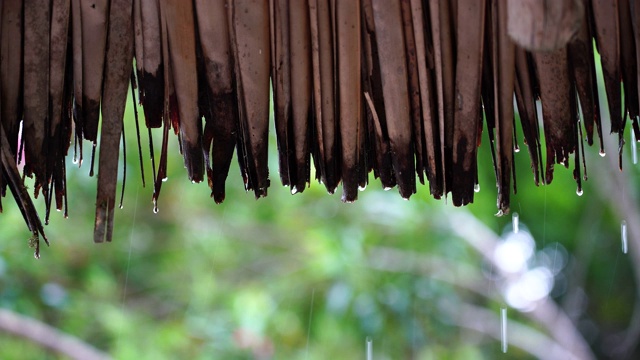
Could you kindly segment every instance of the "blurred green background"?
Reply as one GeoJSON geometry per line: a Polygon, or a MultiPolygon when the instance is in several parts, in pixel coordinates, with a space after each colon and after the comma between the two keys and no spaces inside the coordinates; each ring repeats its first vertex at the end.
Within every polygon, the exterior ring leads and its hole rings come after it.
{"type": "MultiPolygon", "coordinates": [[[[553,185],[535,187],[525,144],[516,155],[518,192],[512,199],[512,211],[519,213],[519,231],[515,234],[511,216],[496,217],[496,186],[486,136],[480,151],[480,190],[474,204],[462,209],[430,198],[426,185],[409,201],[402,200],[396,189],[385,192],[371,175],[370,184],[355,204],[341,204],[339,194],[329,196],[323,186],[315,182],[302,194],[292,195],[278,183],[276,153],[270,153],[272,187],[267,198],[256,201],[251,193],[245,193],[235,159],[227,183],[227,201],[215,206],[206,184],[191,185],[186,176],[174,137],[170,144],[169,180],[164,184],[157,214],[152,211],[151,164],[145,159],[147,188],[141,186],[134,122],[130,105],[125,120],[127,128],[127,183],[123,210],[116,209],[116,226],[112,244],[93,244],[96,180],[88,176],[89,167],[68,163],[69,220],[55,212],[46,230],[52,246],[42,248],[42,258],[35,261],[21,215],[9,197],[4,199],[5,211],[0,217],[0,309],[42,321],[119,359],[366,359],[366,337],[373,342],[373,359],[510,359],[591,357],[606,358],[636,358],[640,327],[638,300],[639,259],[638,170],[626,149],[624,173],[616,171],[615,145],[610,144],[607,157],[599,157],[596,148],[587,149],[588,180],[580,197],[570,171],[557,166],[553,185]],[[507,354],[502,354],[501,308],[507,308],[507,354]],[[621,220],[628,222],[629,253],[621,252],[621,220]]],[[[0,358],[64,358],[28,340],[0,331],[0,358]]],[[[147,159],[146,133],[142,134],[144,155],[147,159]]],[[[155,132],[155,146],[159,149],[160,132],[155,132]]],[[[42,213],[42,199],[36,201],[42,213]]]]}

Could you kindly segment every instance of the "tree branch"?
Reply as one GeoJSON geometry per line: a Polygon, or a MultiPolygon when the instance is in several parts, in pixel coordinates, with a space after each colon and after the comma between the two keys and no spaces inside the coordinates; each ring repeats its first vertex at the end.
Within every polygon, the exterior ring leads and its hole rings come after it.
{"type": "MultiPolygon", "coordinates": [[[[550,360],[562,359],[565,360],[576,360],[581,359],[576,355],[568,350],[557,342],[532,328],[515,321],[508,320],[507,324],[509,345],[519,348],[525,351],[539,359],[550,360]]],[[[443,301],[443,305],[450,308],[445,310],[451,314],[454,321],[458,326],[476,331],[490,336],[499,341],[501,340],[501,326],[499,317],[487,310],[476,306],[466,304],[458,305],[454,308],[451,304],[443,301]]]]}
{"type": "Polygon", "coordinates": [[[24,338],[43,347],[73,359],[84,360],[102,360],[111,359],[108,355],[75,337],[64,333],[59,330],[37,320],[21,315],[6,309],[0,309],[0,330],[16,336],[24,338]]]}
{"type": "MultiPolygon", "coordinates": [[[[540,300],[534,310],[524,314],[546,328],[549,333],[564,347],[570,351],[577,357],[581,359],[593,359],[595,358],[589,346],[566,313],[551,300],[547,298],[540,300]]],[[[442,218],[442,223],[448,223],[451,230],[467,242],[483,255],[486,259],[492,263],[497,271],[501,271],[493,259],[493,252],[499,240],[499,236],[474,217],[467,212],[458,210],[454,211],[447,211],[442,218]]],[[[503,272],[502,276],[507,276],[503,272]]]]}
{"type": "MultiPolygon", "coordinates": [[[[461,263],[455,263],[438,257],[386,247],[374,247],[369,254],[369,266],[381,271],[404,272],[424,274],[435,280],[442,281],[475,293],[489,299],[498,300],[496,295],[489,290],[493,286],[484,278],[477,276],[477,270],[461,263]]],[[[509,343],[541,359],[589,359],[583,354],[578,352],[557,341],[566,339],[552,339],[540,332],[526,325],[513,321],[509,321],[510,334],[509,343]]],[[[498,340],[501,339],[499,319],[489,311],[466,304],[459,307],[454,307],[445,302],[443,310],[450,314],[458,326],[474,330],[490,336],[498,340]]],[[[552,321],[526,312],[524,315],[539,323],[552,321]]],[[[558,332],[567,331],[567,327],[573,330],[573,325],[560,322],[553,326],[558,326],[558,332]]],[[[551,314],[553,310],[548,308],[540,313],[551,314]]],[[[549,299],[542,304],[552,303],[549,299]]],[[[559,335],[552,332],[553,337],[559,335]]]]}

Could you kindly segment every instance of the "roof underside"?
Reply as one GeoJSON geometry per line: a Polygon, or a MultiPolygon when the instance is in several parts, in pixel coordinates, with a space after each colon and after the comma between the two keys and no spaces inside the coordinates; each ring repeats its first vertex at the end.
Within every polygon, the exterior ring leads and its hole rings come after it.
{"type": "Polygon", "coordinates": [[[574,177],[581,190],[583,141],[603,148],[601,118],[610,119],[611,132],[618,134],[621,153],[627,117],[639,140],[640,7],[630,0],[445,0],[260,0],[94,0],[15,1],[0,1],[0,107],[1,195],[10,188],[32,234],[37,256],[39,235],[46,239],[39,216],[23,183],[24,176],[35,177],[35,196],[41,194],[46,204],[46,220],[52,207],[66,210],[65,160],[71,143],[91,142],[94,150],[90,166],[98,173],[95,242],[110,241],[112,236],[119,154],[125,104],[130,88],[137,108],[140,103],[147,128],[163,128],[163,139],[155,139],[162,155],[153,162],[154,202],[158,200],[167,169],[167,142],[177,134],[189,179],[195,182],[207,181],[215,202],[222,202],[232,157],[237,151],[245,188],[266,197],[269,182],[267,161],[269,118],[274,111],[281,182],[296,194],[309,186],[312,162],[318,179],[332,194],[341,182],[343,202],[355,201],[371,170],[385,188],[398,187],[401,196],[408,198],[417,191],[417,182],[424,183],[435,198],[450,196],[455,206],[473,202],[478,168],[477,151],[483,130],[487,132],[497,181],[499,213],[508,213],[510,193],[515,186],[513,160],[517,126],[522,129],[536,184],[552,182],[554,164],[574,165],[574,177]],[[601,67],[607,94],[599,94],[595,67],[601,67]],[[609,105],[607,114],[598,103],[604,95],[609,105]],[[594,59],[594,39],[601,61],[594,59]]]}

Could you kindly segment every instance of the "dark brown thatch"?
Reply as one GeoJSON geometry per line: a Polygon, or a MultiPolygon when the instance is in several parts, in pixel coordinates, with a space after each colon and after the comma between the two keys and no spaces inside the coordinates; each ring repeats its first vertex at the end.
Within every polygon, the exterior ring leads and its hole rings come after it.
{"type": "Polygon", "coordinates": [[[273,88],[275,121],[281,180],[294,193],[304,191],[310,180],[310,162],[315,164],[317,178],[332,193],[343,183],[343,202],[355,201],[371,170],[386,189],[397,185],[401,196],[408,198],[417,191],[416,177],[437,199],[450,194],[456,207],[473,202],[478,168],[477,152],[485,122],[489,137],[498,188],[498,214],[508,213],[511,188],[515,189],[514,151],[516,127],[521,126],[528,147],[535,183],[551,183],[555,163],[568,167],[573,155],[575,179],[581,189],[582,122],[588,145],[593,144],[596,131],[602,149],[602,127],[592,39],[601,55],[612,132],[619,134],[621,153],[626,119],[630,116],[636,136],[640,140],[638,87],[640,64],[640,6],[634,0],[356,0],[348,1],[326,0],[50,0],[43,3],[27,0],[0,1],[0,108],[1,196],[8,185],[32,233],[37,254],[38,235],[44,236],[41,223],[21,178],[35,176],[34,197],[44,196],[47,220],[51,206],[66,210],[65,158],[72,142],[81,148],[84,140],[99,148],[95,242],[110,241],[113,225],[120,140],[123,135],[123,116],[129,85],[142,106],[147,128],[163,128],[160,160],[153,159],[154,202],[159,198],[162,182],[167,175],[167,146],[171,130],[179,137],[188,177],[198,183],[206,176],[215,202],[225,200],[224,185],[235,148],[246,190],[254,190],[256,197],[266,196],[270,184],[267,165],[270,92],[273,88]],[[541,124],[546,146],[546,163],[541,156],[541,124]],[[514,95],[521,124],[515,125],[514,95]],[[542,103],[542,119],[538,119],[536,100],[542,103]],[[625,104],[621,104],[621,81],[625,92],[625,104]],[[23,175],[17,168],[24,157],[23,175]]]}

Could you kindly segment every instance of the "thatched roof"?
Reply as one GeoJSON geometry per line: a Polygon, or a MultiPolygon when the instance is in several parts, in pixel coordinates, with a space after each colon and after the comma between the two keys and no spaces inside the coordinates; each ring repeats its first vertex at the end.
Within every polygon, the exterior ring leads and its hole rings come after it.
{"type": "Polygon", "coordinates": [[[35,252],[43,227],[23,182],[23,176],[35,177],[34,197],[44,197],[47,218],[51,207],[66,210],[65,158],[72,142],[81,147],[85,139],[100,150],[98,159],[90,158],[92,171],[97,161],[98,182],[95,236],[96,242],[111,241],[116,194],[117,168],[125,105],[130,85],[142,108],[147,128],[163,128],[161,155],[154,170],[154,201],[158,200],[167,169],[167,144],[172,132],[179,137],[188,177],[195,182],[207,180],[216,203],[225,199],[225,181],[236,150],[245,188],[265,197],[270,184],[267,165],[270,90],[273,94],[281,182],[294,192],[302,192],[309,183],[312,161],[319,181],[332,193],[343,183],[342,201],[353,202],[372,171],[385,188],[398,187],[401,196],[408,198],[417,191],[416,177],[437,198],[449,196],[457,207],[473,201],[478,169],[477,154],[482,131],[488,131],[498,189],[498,213],[508,213],[514,175],[513,162],[515,127],[522,127],[536,184],[552,182],[554,165],[574,163],[574,176],[580,190],[583,135],[590,146],[598,137],[602,151],[602,117],[611,118],[611,131],[619,134],[621,152],[627,116],[631,118],[636,138],[640,139],[638,81],[640,42],[640,8],[635,1],[587,0],[349,0],[193,0],[5,0],[0,3],[0,121],[2,173],[0,190],[9,187],[34,237],[35,252]],[[594,38],[600,55],[610,113],[601,114],[593,46],[594,38]],[[537,117],[536,100],[542,103],[542,120],[537,117]],[[625,103],[621,102],[620,81],[624,85],[625,103]],[[542,159],[542,139],[546,145],[546,159],[542,159]],[[514,95],[520,122],[516,124],[514,95]],[[18,167],[24,153],[23,175],[18,167]]]}

